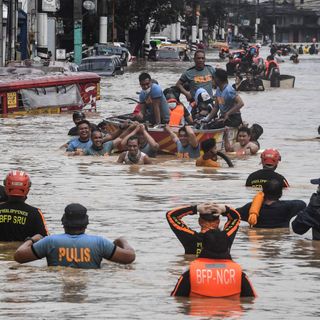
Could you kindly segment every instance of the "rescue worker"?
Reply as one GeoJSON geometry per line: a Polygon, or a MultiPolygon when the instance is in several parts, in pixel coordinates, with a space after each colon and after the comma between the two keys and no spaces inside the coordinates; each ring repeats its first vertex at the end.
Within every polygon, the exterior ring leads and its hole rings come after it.
{"type": "Polygon", "coordinates": [[[211,202],[196,205],[184,206],[173,209],[167,212],[166,217],[170,227],[185,249],[185,254],[193,254],[199,255],[202,249],[202,243],[204,235],[208,230],[218,229],[220,221],[220,215],[227,217],[227,221],[224,226],[224,231],[228,238],[228,248],[230,250],[240,223],[240,214],[235,210],[225,205],[221,205],[211,202]],[[195,215],[199,213],[198,222],[201,228],[200,233],[188,227],[182,219],[188,215],[195,215]]]}
{"type": "Polygon", "coordinates": [[[305,208],[298,213],[297,217],[293,220],[292,224],[292,228],[295,233],[299,234],[303,234],[307,232],[312,227],[312,234],[313,240],[320,240],[320,178],[310,180],[311,184],[318,185],[317,190],[311,197],[309,203],[306,208],[305,208]]]}
{"type": "Polygon", "coordinates": [[[33,207],[25,203],[31,186],[30,176],[26,172],[19,170],[13,170],[8,173],[4,181],[5,192],[8,197],[8,200],[0,205],[0,241],[22,241],[27,238],[36,234],[40,234],[43,236],[47,236],[48,232],[42,211],[38,208],[33,207]]]}
{"type": "Polygon", "coordinates": [[[171,296],[224,298],[229,297],[256,297],[256,293],[247,276],[242,270],[241,266],[233,261],[229,252],[228,243],[228,237],[225,231],[217,230],[211,230],[204,233],[203,244],[203,248],[198,258],[191,263],[189,269],[181,275],[174,289],[171,294],[171,296]]]}
{"type": "Polygon", "coordinates": [[[274,56],[269,55],[266,59],[265,64],[265,78],[269,80],[272,80],[272,78],[280,74],[280,71],[278,63],[275,61],[274,56]]]}
{"type": "Polygon", "coordinates": [[[246,186],[250,187],[254,187],[261,188],[268,181],[272,179],[278,180],[284,188],[289,186],[289,184],[285,177],[275,171],[278,165],[281,160],[281,155],[277,149],[265,149],[261,154],[261,163],[263,168],[252,173],[248,177],[246,181],[246,186]]]}
{"type": "Polygon", "coordinates": [[[304,209],[306,205],[304,201],[298,200],[279,200],[282,196],[282,184],[277,180],[272,179],[264,184],[262,188],[263,192],[259,192],[258,194],[252,202],[248,203],[242,207],[235,209],[241,214],[241,220],[246,221],[253,227],[260,228],[288,228],[291,220],[300,210],[304,209]]]}
{"type": "Polygon", "coordinates": [[[61,220],[65,231],[65,234],[51,235],[44,238],[39,233],[29,238],[15,251],[14,260],[20,263],[25,263],[46,257],[48,266],[61,266],[87,269],[94,268],[100,268],[102,259],[106,259],[123,264],[131,264],[135,259],[135,251],[124,238],[121,237],[112,242],[111,240],[98,236],[84,234],[89,221],[86,208],[80,204],[72,203],[65,207],[65,211],[61,220]]]}

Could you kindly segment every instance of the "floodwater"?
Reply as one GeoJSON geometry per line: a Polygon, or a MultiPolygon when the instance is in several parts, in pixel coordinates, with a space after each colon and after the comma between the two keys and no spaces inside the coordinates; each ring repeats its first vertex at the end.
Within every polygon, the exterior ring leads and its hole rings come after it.
{"type": "MultiPolygon", "coordinates": [[[[182,162],[168,158],[161,159],[154,165],[142,167],[115,165],[116,158],[68,157],[58,148],[68,140],[66,133],[72,124],[71,115],[52,115],[0,120],[1,140],[0,176],[2,180],[8,170],[21,167],[31,174],[32,186],[28,202],[43,209],[51,233],[61,233],[62,229],[60,220],[65,206],[72,202],[79,202],[87,207],[90,219],[87,233],[101,235],[114,239],[123,234],[136,250],[137,259],[131,266],[122,266],[105,261],[101,270],[84,270],[48,268],[45,260],[22,265],[15,263],[12,258],[16,244],[0,243],[0,319],[206,319],[210,318],[249,319],[313,319],[319,316],[320,242],[311,241],[311,232],[303,236],[294,235],[292,230],[252,230],[246,223],[242,223],[232,249],[232,255],[235,261],[239,262],[251,280],[258,294],[254,301],[204,300],[177,299],[169,297],[177,279],[190,260],[183,255],[183,249],[168,226],[165,217],[166,210],[185,204],[194,204],[210,200],[236,207],[244,204],[252,199],[254,192],[245,188],[244,183],[249,173],[260,168],[259,155],[234,160],[235,168],[222,168],[216,171],[196,168],[193,161],[182,162]]],[[[300,64],[295,65],[287,59],[280,67],[282,73],[296,75],[296,85],[294,89],[273,89],[265,92],[240,94],[244,100],[243,119],[251,124],[255,122],[264,126],[264,133],[260,140],[262,149],[273,147],[280,150],[283,158],[277,170],[286,177],[292,187],[284,192],[283,199],[301,199],[307,201],[316,187],[309,183],[310,178],[318,178],[320,174],[319,165],[320,140],[315,139],[319,122],[319,86],[320,56],[302,56],[300,64]]],[[[174,84],[183,70],[192,64],[186,63],[177,64],[149,63],[129,67],[125,75],[102,80],[102,102],[98,114],[90,115],[90,120],[97,123],[104,117],[132,111],[134,105],[125,97],[136,98],[139,87],[137,78],[141,71],[148,71],[164,88],[174,84]]],[[[214,59],[218,53],[209,53],[207,62],[225,64],[214,59]]],[[[197,228],[196,218],[188,218],[187,223],[197,228]]]]}

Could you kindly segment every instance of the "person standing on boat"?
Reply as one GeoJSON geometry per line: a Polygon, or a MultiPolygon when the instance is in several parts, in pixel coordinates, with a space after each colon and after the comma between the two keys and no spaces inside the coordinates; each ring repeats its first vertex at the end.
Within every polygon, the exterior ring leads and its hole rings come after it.
{"type": "Polygon", "coordinates": [[[263,168],[250,174],[247,179],[245,185],[248,187],[254,187],[261,188],[268,181],[273,179],[277,180],[281,183],[282,187],[289,187],[289,184],[285,177],[275,171],[277,168],[278,164],[281,160],[281,156],[278,150],[274,149],[265,149],[261,154],[261,163],[263,168]]]}
{"type": "Polygon", "coordinates": [[[240,127],[237,134],[237,142],[235,142],[232,146],[230,143],[228,136],[229,129],[227,127],[225,130],[223,138],[224,140],[224,144],[226,152],[236,152],[237,155],[252,155],[257,153],[259,149],[259,147],[256,143],[251,141],[251,130],[247,127],[240,127]]]}
{"type": "Polygon", "coordinates": [[[177,147],[177,154],[178,158],[189,159],[195,159],[199,157],[200,155],[200,146],[195,134],[193,130],[190,126],[185,126],[181,127],[178,131],[178,136],[174,133],[170,126],[171,125],[167,125],[166,124],[165,129],[169,134],[172,140],[176,143],[177,147]]]}
{"type": "Polygon", "coordinates": [[[81,120],[81,121],[77,123],[77,125],[79,136],[78,138],[75,138],[69,142],[68,141],[66,152],[70,155],[78,155],[82,154],[83,150],[84,150],[91,147],[92,146],[92,142],[90,137],[91,135],[91,126],[89,121],[85,120],[81,120]]]}
{"type": "Polygon", "coordinates": [[[298,212],[306,207],[305,202],[300,200],[281,200],[283,187],[282,188],[282,183],[277,180],[273,179],[264,184],[262,188],[263,192],[259,192],[253,201],[241,207],[236,209],[241,214],[241,220],[246,221],[253,227],[258,228],[288,228],[291,220],[298,212]]]}
{"type": "MultiPolygon", "coordinates": [[[[174,289],[170,296],[223,298],[232,297],[256,297],[255,291],[247,276],[242,270],[241,266],[232,260],[229,249],[229,239],[225,231],[217,230],[210,230],[205,233],[203,239],[203,248],[197,259],[190,263],[190,268],[180,276],[174,289]]],[[[212,304],[216,303],[212,300],[212,304]]]]}
{"type": "Polygon", "coordinates": [[[194,54],[194,59],[195,65],[185,71],[177,82],[176,85],[179,89],[186,97],[189,102],[193,101],[196,92],[199,87],[204,88],[209,94],[212,99],[213,95],[213,78],[215,74],[215,68],[209,65],[205,64],[205,51],[201,49],[197,49],[194,54]],[[190,84],[190,91],[187,91],[184,86],[185,82],[190,84]]]}
{"type": "Polygon", "coordinates": [[[217,87],[216,92],[215,98],[216,96],[215,104],[213,109],[207,117],[206,121],[208,122],[208,128],[213,129],[222,128],[226,126],[233,127],[238,127],[242,124],[242,120],[240,110],[244,105],[243,101],[234,88],[228,82],[228,76],[226,71],[222,69],[216,69],[215,78],[214,76],[217,87]],[[210,120],[215,119],[219,111],[220,115],[218,119],[212,121],[210,120]]]}
{"type": "Polygon", "coordinates": [[[205,233],[209,230],[219,229],[220,215],[227,217],[227,221],[224,226],[224,231],[228,238],[228,246],[229,252],[240,224],[240,214],[234,209],[226,205],[223,205],[212,202],[208,202],[197,205],[184,206],[172,209],[166,213],[166,218],[172,230],[183,246],[186,254],[192,254],[199,255],[202,249],[202,243],[205,233]],[[198,223],[202,231],[198,232],[188,227],[186,223],[182,220],[185,216],[192,215],[197,215],[199,213],[198,223]]]}
{"type": "Polygon", "coordinates": [[[120,145],[121,146],[121,150],[125,150],[129,138],[133,136],[138,136],[139,150],[144,153],[150,157],[155,158],[157,154],[158,148],[159,150],[159,145],[148,132],[147,129],[144,124],[134,123],[130,125],[129,130],[131,130],[131,132],[125,136],[123,138],[120,145]]]}
{"type": "Polygon", "coordinates": [[[310,180],[311,184],[317,185],[317,192],[313,193],[307,206],[307,207],[300,211],[297,216],[292,223],[292,228],[294,232],[301,235],[307,232],[312,227],[312,232],[313,240],[320,240],[320,178],[310,180]]]}
{"type": "Polygon", "coordinates": [[[126,147],[127,151],[122,152],[118,158],[117,163],[127,164],[131,165],[135,164],[138,165],[147,164],[151,164],[152,162],[148,156],[144,153],[139,150],[139,140],[137,136],[132,136],[128,138],[126,147]]]}
{"type": "Polygon", "coordinates": [[[142,90],[139,96],[139,103],[141,108],[139,113],[136,117],[140,120],[147,122],[153,125],[156,125],[169,123],[170,118],[169,107],[166,100],[161,88],[158,84],[152,82],[151,76],[147,73],[141,73],[139,76],[139,80],[142,90]]]}
{"type": "Polygon", "coordinates": [[[48,266],[58,266],[80,268],[85,269],[100,268],[103,259],[124,264],[131,264],[135,259],[135,251],[123,237],[121,237],[112,242],[111,240],[100,236],[90,235],[84,234],[89,222],[86,208],[80,204],[73,203],[66,206],[64,215],[61,220],[65,231],[65,234],[51,235],[44,238],[39,233],[28,239],[15,251],[14,260],[20,263],[25,263],[46,257],[48,266]]]}
{"type": "Polygon", "coordinates": [[[43,236],[47,236],[48,232],[43,214],[41,210],[25,203],[31,186],[31,181],[29,176],[26,172],[19,170],[13,170],[8,173],[4,181],[5,192],[8,198],[6,202],[0,204],[0,241],[22,241],[28,237],[34,236],[36,234],[40,234],[43,236]]]}

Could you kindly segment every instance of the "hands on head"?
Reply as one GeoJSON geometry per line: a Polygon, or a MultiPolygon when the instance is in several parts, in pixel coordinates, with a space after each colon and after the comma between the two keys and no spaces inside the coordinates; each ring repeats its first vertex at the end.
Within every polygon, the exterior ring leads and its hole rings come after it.
{"type": "Polygon", "coordinates": [[[219,215],[225,212],[226,210],[226,206],[223,204],[218,204],[214,202],[205,202],[207,203],[202,203],[197,206],[198,212],[201,214],[214,214],[219,215]]]}

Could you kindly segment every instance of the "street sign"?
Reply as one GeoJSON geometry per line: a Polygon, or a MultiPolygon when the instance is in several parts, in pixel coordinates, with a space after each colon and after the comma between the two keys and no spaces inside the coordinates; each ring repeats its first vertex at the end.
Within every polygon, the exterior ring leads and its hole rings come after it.
{"type": "Polygon", "coordinates": [[[45,12],[56,12],[57,10],[57,0],[42,0],[42,11],[45,12]]]}
{"type": "Polygon", "coordinates": [[[56,49],[56,60],[65,60],[66,58],[66,49],[56,49]]]}

